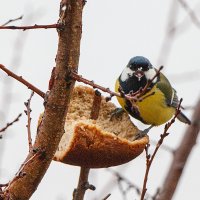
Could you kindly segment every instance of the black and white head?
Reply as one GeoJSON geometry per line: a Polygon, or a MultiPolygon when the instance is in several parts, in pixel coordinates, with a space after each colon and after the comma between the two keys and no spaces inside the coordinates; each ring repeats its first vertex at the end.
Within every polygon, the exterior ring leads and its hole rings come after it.
{"type": "MultiPolygon", "coordinates": [[[[124,70],[123,71],[120,77],[122,82],[124,82],[128,80],[129,78],[134,77],[140,82],[142,80],[146,79],[147,81],[152,79],[156,73],[156,71],[154,67],[152,65],[148,59],[142,56],[138,56],[131,58],[128,64],[124,70]]],[[[157,79],[156,77],[153,82],[154,84],[157,80],[157,79]]]]}

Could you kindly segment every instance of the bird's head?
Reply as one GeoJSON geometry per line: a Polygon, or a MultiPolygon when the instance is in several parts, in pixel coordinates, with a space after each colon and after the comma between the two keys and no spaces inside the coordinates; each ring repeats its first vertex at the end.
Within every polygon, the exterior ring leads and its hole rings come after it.
{"type": "Polygon", "coordinates": [[[124,70],[123,71],[121,75],[121,80],[124,81],[125,81],[131,77],[136,77],[138,80],[139,81],[144,77],[148,80],[149,80],[154,76],[156,72],[152,65],[148,59],[142,56],[137,56],[132,58],[131,58],[128,64],[124,70]]]}

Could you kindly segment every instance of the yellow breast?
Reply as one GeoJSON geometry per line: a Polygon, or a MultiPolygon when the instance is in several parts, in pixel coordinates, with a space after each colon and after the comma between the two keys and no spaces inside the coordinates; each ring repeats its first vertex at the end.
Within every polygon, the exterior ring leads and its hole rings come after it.
{"type": "Polygon", "coordinates": [[[144,99],[140,102],[136,102],[136,104],[139,108],[140,115],[144,120],[147,124],[160,125],[170,120],[175,113],[175,109],[166,105],[164,94],[155,86],[152,89],[152,90],[142,97],[144,99]],[[149,95],[153,93],[151,92],[156,92],[152,95],[149,95]],[[147,97],[145,99],[145,96],[149,96],[147,97]]]}
{"type": "MultiPolygon", "coordinates": [[[[141,98],[144,99],[140,102],[136,102],[137,107],[138,106],[140,114],[140,116],[146,123],[147,124],[151,124],[156,126],[159,125],[166,123],[169,119],[170,120],[175,113],[175,108],[167,106],[165,100],[164,94],[155,86],[154,86],[151,91],[150,91],[141,98]],[[151,95],[149,95],[153,93],[155,94],[151,95]]],[[[118,100],[123,109],[125,109],[125,102],[124,98],[117,97],[118,100]]],[[[115,86],[115,90],[117,91],[119,87],[119,82],[117,81],[115,86]]]]}

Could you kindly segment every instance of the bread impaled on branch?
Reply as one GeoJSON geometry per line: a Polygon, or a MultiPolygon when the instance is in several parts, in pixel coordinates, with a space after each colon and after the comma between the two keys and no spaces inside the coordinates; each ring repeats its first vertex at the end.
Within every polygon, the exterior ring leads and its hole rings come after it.
{"type": "Polygon", "coordinates": [[[122,118],[113,118],[111,121],[111,113],[116,107],[113,103],[107,102],[103,96],[102,98],[100,108],[99,116],[97,120],[90,119],[91,112],[94,96],[94,89],[84,86],[76,86],[74,89],[66,119],[65,128],[65,132],[61,140],[58,148],[54,156],[54,160],[73,165],[89,167],[90,168],[98,168],[114,166],[128,162],[141,154],[148,142],[148,137],[144,137],[138,140],[133,140],[138,131],[137,127],[134,126],[127,113],[123,113],[122,118]]]}

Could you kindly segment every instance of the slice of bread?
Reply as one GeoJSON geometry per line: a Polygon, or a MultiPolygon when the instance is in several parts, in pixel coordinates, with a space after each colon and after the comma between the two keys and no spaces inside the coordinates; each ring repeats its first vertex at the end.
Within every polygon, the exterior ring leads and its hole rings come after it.
{"type": "Polygon", "coordinates": [[[74,89],[65,123],[65,132],[61,140],[58,148],[54,156],[54,160],[73,165],[89,167],[90,168],[97,168],[108,167],[123,164],[133,159],[141,154],[149,140],[148,137],[144,137],[138,140],[133,140],[138,130],[131,121],[127,113],[123,113],[121,118],[111,118],[111,113],[116,107],[112,102],[106,102],[104,97],[102,97],[100,110],[98,119],[94,120],[90,119],[91,109],[93,104],[94,94],[95,94],[93,89],[85,86],[76,86],[74,89]]]}

